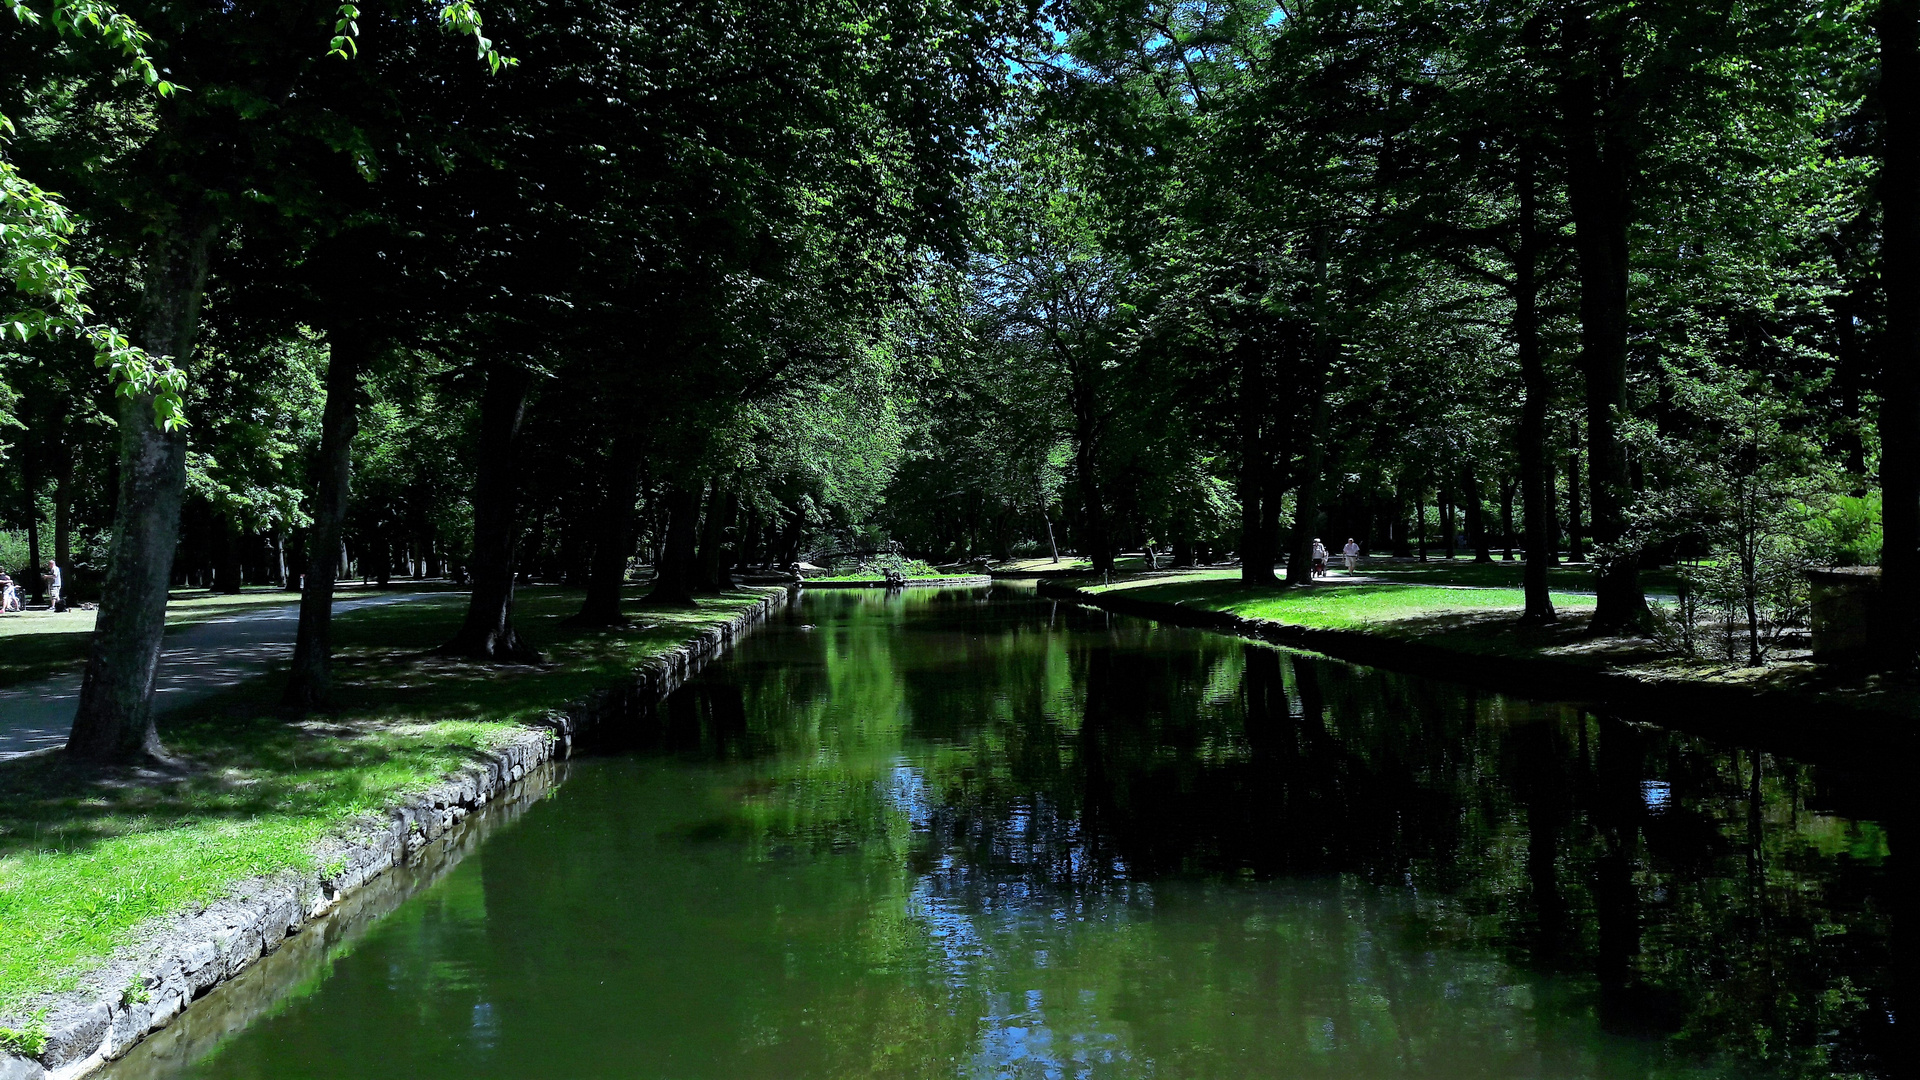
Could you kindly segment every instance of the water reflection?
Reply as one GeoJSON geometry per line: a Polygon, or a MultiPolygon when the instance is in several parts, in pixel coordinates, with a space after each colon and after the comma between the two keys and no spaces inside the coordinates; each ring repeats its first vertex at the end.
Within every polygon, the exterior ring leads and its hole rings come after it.
{"type": "Polygon", "coordinates": [[[189,1070],[201,1076],[1145,1077],[1380,1076],[1567,1077],[1892,1075],[1889,904],[1902,902],[1872,788],[1801,763],[1553,705],[1534,704],[1002,594],[909,592],[905,597],[820,593],[626,734],[633,754],[578,763],[568,784],[342,960],[318,989],[189,1070]]]}

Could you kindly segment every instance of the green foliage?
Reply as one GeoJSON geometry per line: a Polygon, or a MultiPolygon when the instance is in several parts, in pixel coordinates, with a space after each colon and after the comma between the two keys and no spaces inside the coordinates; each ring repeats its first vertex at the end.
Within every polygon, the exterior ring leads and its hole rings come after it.
{"type": "Polygon", "coordinates": [[[911,578],[940,576],[941,571],[924,561],[893,553],[882,553],[856,560],[849,560],[838,563],[819,576],[827,578],[854,579],[882,579],[890,572],[911,578]]]}
{"type": "Polygon", "coordinates": [[[1811,542],[1817,561],[1832,566],[1873,565],[1879,563],[1882,541],[1881,514],[1881,493],[1874,491],[1864,496],[1836,495],[1828,502],[1825,514],[1810,514],[1811,542]]]}
{"type": "Polygon", "coordinates": [[[37,1057],[45,1047],[50,1036],[50,1031],[45,1019],[46,1009],[41,1009],[32,1014],[25,1025],[18,1029],[0,1027],[0,1051],[26,1057],[37,1057]]]}

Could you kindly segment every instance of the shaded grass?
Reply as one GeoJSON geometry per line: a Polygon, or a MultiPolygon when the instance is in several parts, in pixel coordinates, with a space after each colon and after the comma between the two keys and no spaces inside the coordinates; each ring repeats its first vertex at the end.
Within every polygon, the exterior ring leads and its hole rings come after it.
{"type": "Polygon", "coordinates": [[[668,650],[767,594],[747,589],[699,601],[697,608],[643,612],[639,626],[618,630],[577,630],[560,625],[577,608],[580,594],[538,588],[523,591],[516,613],[521,632],[546,654],[546,664],[499,667],[424,655],[454,633],[466,601],[458,595],[344,613],[336,622],[338,705],[328,713],[293,719],[274,708],[282,676],[261,677],[167,718],[161,737],[188,765],[177,775],[91,767],[55,755],[0,761],[0,1017],[37,995],[71,987],[80,971],[128,941],[141,920],[202,905],[242,878],[311,865],[314,842],[352,820],[426,788],[517,732],[520,722],[626,675],[643,659],[668,650]]]}
{"type": "MultiPolygon", "coordinates": [[[[60,612],[32,611],[0,617],[0,688],[78,670],[85,664],[89,639],[97,614],[94,610],[60,612]]],[[[168,628],[174,629],[266,606],[298,604],[299,596],[276,587],[254,587],[237,594],[216,594],[203,590],[178,590],[170,594],[167,615],[168,628]]],[[[357,591],[343,593],[343,598],[374,593],[357,591]]]]}

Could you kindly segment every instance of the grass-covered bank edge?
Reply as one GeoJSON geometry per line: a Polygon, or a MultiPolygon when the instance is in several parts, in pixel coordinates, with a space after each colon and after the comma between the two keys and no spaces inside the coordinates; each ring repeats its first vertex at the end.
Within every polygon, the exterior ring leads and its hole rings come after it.
{"type": "Polygon", "coordinates": [[[1756,689],[1748,685],[1652,674],[1592,660],[1542,655],[1521,649],[1494,652],[1460,646],[1446,634],[1410,635],[1362,625],[1315,626],[1242,615],[1195,604],[1145,599],[1122,590],[1091,589],[1068,583],[1040,581],[1036,590],[1041,596],[1180,626],[1217,631],[1334,658],[1537,700],[1580,702],[1624,717],[1835,764],[1864,773],[1904,773],[1920,745],[1911,693],[1896,693],[1862,700],[1862,696],[1805,689],[1756,689]]]}
{"type": "MultiPolygon", "coordinates": [[[[411,858],[550,759],[565,755],[606,716],[629,715],[635,705],[649,705],[671,692],[744,633],[787,603],[789,589],[747,589],[710,615],[721,616],[677,644],[642,658],[629,677],[530,716],[500,737],[475,741],[464,765],[446,772],[436,784],[406,794],[288,855],[275,872],[236,878],[209,900],[142,920],[110,954],[72,964],[57,988],[29,996],[0,1017],[0,1079],[57,1080],[83,1075],[167,1024],[195,999],[234,976],[388,869],[411,858]]],[[[114,871],[137,880],[142,867],[120,865],[114,871]]]]}
{"type": "MultiPolygon", "coordinates": [[[[963,587],[992,585],[994,579],[987,575],[946,575],[929,577],[910,577],[903,579],[899,586],[903,588],[924,587],[963,587]]],[[[804,580],[803,587],[818,589],[870,588],[885,588],[890,584],[881,577],[840,577],[836,578],[809,578],[804,580]]]]}

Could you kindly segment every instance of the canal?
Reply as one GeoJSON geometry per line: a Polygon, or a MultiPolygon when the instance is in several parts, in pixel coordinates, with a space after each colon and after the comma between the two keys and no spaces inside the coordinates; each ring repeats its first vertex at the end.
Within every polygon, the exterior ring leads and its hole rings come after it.
{"type": "Polygon", "coordinates": [[[995,590],[812,593],[671,699],[619,752],[575,758],[552,788],[382,915],[280,978],[271,1007],[219,1040],[154,1040],[108,1071],[114,1078],[742,1078],[1786,1077],[1891,1075],[1893,887],[1888,792],[1830,769],[1562,705],[1527,702],[995,590]]]}

